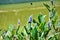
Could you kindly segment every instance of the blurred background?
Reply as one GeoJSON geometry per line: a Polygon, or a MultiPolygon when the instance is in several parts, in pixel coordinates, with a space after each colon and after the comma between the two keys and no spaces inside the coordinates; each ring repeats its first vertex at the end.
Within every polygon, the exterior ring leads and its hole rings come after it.
{"type": "MultiPolygon", "coordinates": [[[[0,0],[0,29],[2,29],[2,31],[7,30],[9,25],[10,24],[14,24],[12,25],[16,24],[16,26],[19,18],[21,23],[21,25],[20,23],[21,27],[25,25],[26,25],[27,21],[28,21],[28,17],[31,15],[33,15],[33,17],[36,21],[37,19],[37,17],[40,12],[45,15],[48,15],[46,17],[46,21],[48,21],[49,13],[49,12],[45,7],[43,4],[43,3],[47,3],[47,4],[52,6],[50,0],[0,0]]],[[[58,17],[60,18],[60,0],[54,0],[55,8],[56,8],[58,17]]]]}

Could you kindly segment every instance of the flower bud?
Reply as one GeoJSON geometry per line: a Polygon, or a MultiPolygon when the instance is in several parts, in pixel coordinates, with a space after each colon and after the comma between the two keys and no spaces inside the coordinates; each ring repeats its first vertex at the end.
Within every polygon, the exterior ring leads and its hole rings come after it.
{"type": "Polygon", "coordinates": [[[51,10],[50,13],[50,20],[53,16],[53,14],[51,10]]]}
{"type": "Polygon", "coordinates": [[[49,19],[48,24],[48,28],[52,27],[51,26],[51,21],[49,19]]]}
{"type": "Polygon", "coordinates": [[[20,19],[18,19],[18,26],[20,26],[20,19]]]}
{"type": "Polygon", "coordinates": [[[29,18],[28,23],[31,23],[32,21],[32,14],[29,18]]]}
{"type": "Polygon", "coordinates": [[[54,5],[54,0],[51,0],[52,5],[54,5]]]}

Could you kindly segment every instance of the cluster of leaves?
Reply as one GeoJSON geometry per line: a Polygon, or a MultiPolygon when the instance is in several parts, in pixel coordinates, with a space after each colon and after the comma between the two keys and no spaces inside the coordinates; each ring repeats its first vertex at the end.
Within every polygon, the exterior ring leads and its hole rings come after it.
{"type": "Polygon", "coordinates": [[[14,25],[9,25],[9,29],[8,30],[3,32],[2,34],[2,38],[5,40],[58,40],[58,35],[59,33],[57,28],[56,27],[57,18],[56,13],[55,7],[52,5],[52,8],[47,4],[44,3],[44,5],[48,10],[50,12],[49,15],[50,15],[49,20],[47,23],[45,20],[45,15],[42,15],[41,12],[38,16],[38,23],[34,18],[33,20],[32,16],[30,16],[28,21],[27,25],[23,26],[25,27],[20,28],[20,21],[18,19],[18,28],[16,28],[16,25],[12,26],[14,25]],[[53,30],[55,31],[52,31],[53,30]]]}

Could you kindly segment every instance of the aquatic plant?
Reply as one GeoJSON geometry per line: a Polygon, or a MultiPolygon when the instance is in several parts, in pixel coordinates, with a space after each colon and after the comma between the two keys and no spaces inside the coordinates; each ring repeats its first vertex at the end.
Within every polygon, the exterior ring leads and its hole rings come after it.
{"type": "MultiPolygon", "coordinates": [[[[3,40],[58,40],[58,36],[60,33],[59,34],[57,27],[56,29],[57,16],[56,12],[55,7],[52,6],[52,8],[47,4],[43,3],[46,8],[48,9],[49,13],[49,21],[47,23],[45,20],[45,14],[44,16],[41,12],[38,16],[38,21],[36,21],[36,20],[32,18],[32,16],[29,17],[27,25],[25,25],[25,26],[21,28],[20,25],[20,20],[18,18],[18,26],[17,29],[15,23],[14,26],[11,24],[9,25],[9,29],[8,30],[3,32],[1,36],[2,36],[3,40]],[[51,9],[50,10],[50,8],[51,8],[51,9]],[[33,27],[33,25],[34,25],[34,26],[33,27]]],[[[52,0],[52,4],[53,6],[53,2],[52,0]]],[[[58,26],[58,28],[59,28],[59,27],[58,26]]]]}

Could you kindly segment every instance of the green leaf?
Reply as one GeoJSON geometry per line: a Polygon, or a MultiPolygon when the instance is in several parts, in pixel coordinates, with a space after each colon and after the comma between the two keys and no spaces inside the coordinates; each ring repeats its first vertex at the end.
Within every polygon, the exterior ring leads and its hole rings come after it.
{"type": "Polygon", "coordinates": [[[33,19],[33,23],[37,23],[35,19],[33,19]]]}
{"type": "Polygon", "coordinates": [[[58,28],[60,28],[60,21],[59,19],[57,24],[58,28]]]}
{"type": "Polygon", "coordinates": [[[27,35],[27,33],[25,29],[24,28],[23,32],[26,37],[27,35]]]}
{"type": "Polygon", "coordinates": [[[33,23],[37,23],[38,27],[39,25],[39,23],[34,19],[33,18],[33,23]]]}
{"type": "Polygon", "coordinates": [[[45,22],[44,18],[45,18],[41,13],[38,15],[38,19],[39,23],[44,23],[45,22]]]}
{"type": "Polygon", "coordinates": [[[54,33],[56,34],[50,35],[51,36],[47,39],[50,40],[58,40],[58,34],[54,33]]]}
{"type": "Polygon", "coordinates": [[[13,29],[13,25],[11,23],[9,26],[9,30],[11,33],[13,29]]]}
{"type": "Polygon", "coordinates": [[[19,40],[23,40],[23,35],[21,34],[17,34],[19,40]]]}
{"type": "Polygon", "coordinates": [[[9,40],[9,39],[8,35],[6,38],[5,36],[5,40],[9,40]]]}
{"type": "Polygon", "coordinates": [[[42,40],[46,40],[43,36],[41,39],[42,40]]]}
{"type": "Polygon", "coordinates": [[[20,29],[20,26],[19,25],[16,31],[16,33],[17,35],[20,29]]]}
{"type": "Polygon", "coordinates": [[[48,26],[49,25],[45,24],[44,29],[44,31],[48,31],[49,29],[48,30],[48,26]]]}
{"type": "Polygon", "coordinates": [[[38,40],[38,34],[36,26],[32,31],[32,37],[36,40],[38,40]]]}
{"type": "Polygon", "coordinates": [[[53,17],[56,16],[56,10],[54,8],[52,9],[53,17]]]}
{"type": "Polygon", "coordinates": [[[41,20],[42,14],[39,14],[38,17],[39,24],[40,22],[41,24],[41,20]]]}
{"type": "Polygon", "coordinates": [[[50,6],[47,4],[43,3],[44,5],[48,10],[50,13],[50,6]]]}

